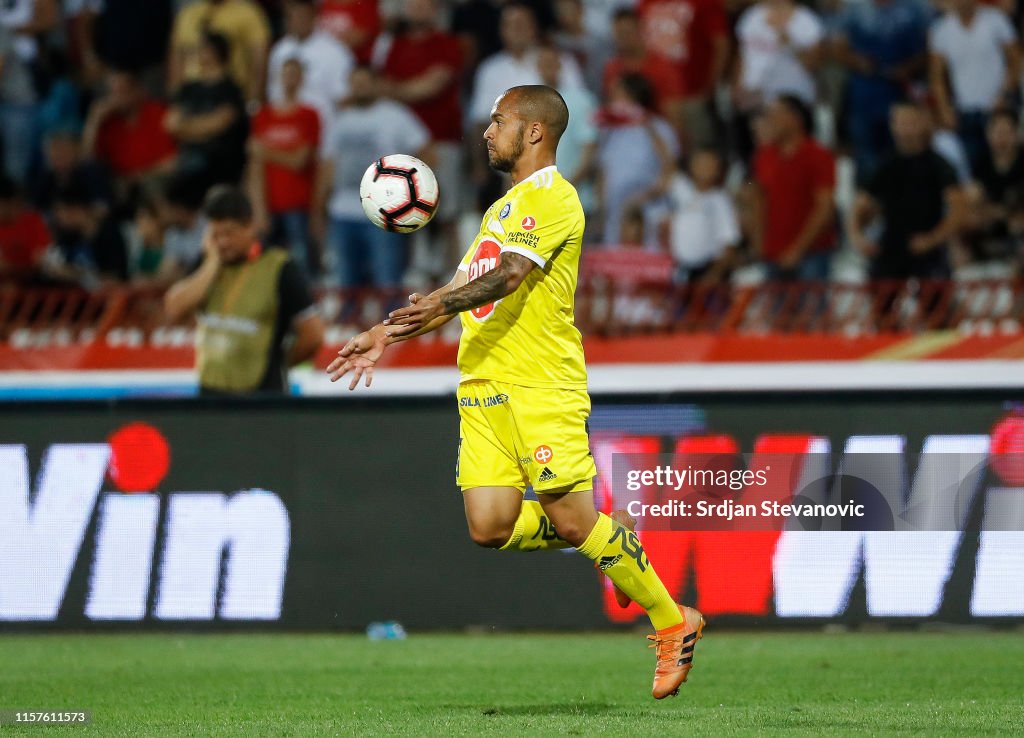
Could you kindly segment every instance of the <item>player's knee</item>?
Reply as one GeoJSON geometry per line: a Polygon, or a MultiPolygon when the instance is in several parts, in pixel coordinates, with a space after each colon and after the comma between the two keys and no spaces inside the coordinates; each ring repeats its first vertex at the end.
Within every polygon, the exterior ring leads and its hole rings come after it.
{"type": "Polygon", "coordinates": [[[564,540],[575,547],[579,547],[586,539],[589,534],[589,530],[583,530],[582,526],[572,521],[567,522],[555,523],[555,529],[559,538],[564,540]]]}
{"type": "Polygon", "coordinates": [[[500,524],[493,523],[478,525],[470,524],[469,529],[470,539],[479,546],[487,548],[500,548],[508,542],[513,532],[512,526],[505,526],[500,524]]]}

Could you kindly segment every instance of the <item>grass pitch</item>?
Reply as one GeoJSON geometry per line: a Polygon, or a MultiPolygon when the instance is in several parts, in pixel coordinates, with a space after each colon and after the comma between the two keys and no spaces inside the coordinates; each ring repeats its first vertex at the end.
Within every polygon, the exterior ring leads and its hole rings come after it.
{"type": "Polygon", "coordinates": [[[679,697],[656,703],[648,696],[654,660],[641,635],[412,635],[404,642],[373,642],[356,635],[0,635],[0,709],[91,709],[93,724],[73,727],[0,727],[0,733],[40,733],[46,736],[541,736],[780,736],[949,735],[988,736],[1024,734],[1024,634],[1016,632],[957,631],[946,633],[716,633],[712,623],[697,649],[694,670],[679,697]]]}

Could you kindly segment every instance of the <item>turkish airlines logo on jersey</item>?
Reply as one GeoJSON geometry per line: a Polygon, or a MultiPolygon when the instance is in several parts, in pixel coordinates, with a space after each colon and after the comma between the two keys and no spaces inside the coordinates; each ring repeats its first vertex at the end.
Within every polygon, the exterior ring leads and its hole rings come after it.
{"type": "Polygon", "coordinates": [[[531,216],[525,216],[521,222],[521,226],[524,230],[529,231],[533,230],[536,226],[536,219],[531,216]]]}
{"type": "MultiPolygon", "coordinates": [[[[501,247],[496,241],[489,239],[484,239],[478,245],[469,265],[468,278],[472,281],[496,268],[500,262],[501,254],[501,247]]],[[[492,314],[498,301],[474,308],[469,312],[477,321],[484,321],[492,314]]]]}

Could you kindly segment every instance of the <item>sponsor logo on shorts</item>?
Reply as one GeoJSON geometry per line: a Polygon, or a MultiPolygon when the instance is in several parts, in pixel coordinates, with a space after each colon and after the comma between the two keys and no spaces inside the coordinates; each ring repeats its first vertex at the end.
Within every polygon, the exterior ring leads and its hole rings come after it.
{"type": "Polygon", "coordinates": [[[539,445],[535,450],[533,456],[534,460],[541,464],[547,464],[553,460],[553,452],[550,446],[544,445],[539,445]]]}
{"type": "Polygon", "coordinates": [[[536,226],[537,223],[535,218],[531,216],[525,216],[521,222],[521,225],[524,230],[529,231],[533,230],[536,226]]]}
{"type": "Polygon", "coordinates": [[[553,473],[548,467],[544,467],[538,479],[538,481],[542,483],[551,481],[557,478],[557,474],[553,473]]]}
{"type": "Polygon", "coordinates": [[[599,560],[598,564],[599,570],[605,571],[613,566],[621,560],[622,556],[623,555],[619,554],[614,556],[604,556],[599,560]]]}
{"type": "Polygon", "coordinates": [[[511,209],[511,203],[505,203],[501,210],[499,214],[499,220],[503,220],[509,216],[511,209]]]}
{"type": "Polygon", "coordinates": [[[483,398],[467,397],[458,398],[460,407],[490,407],[508,402],[509,396],[503,393],[483,398]]]}

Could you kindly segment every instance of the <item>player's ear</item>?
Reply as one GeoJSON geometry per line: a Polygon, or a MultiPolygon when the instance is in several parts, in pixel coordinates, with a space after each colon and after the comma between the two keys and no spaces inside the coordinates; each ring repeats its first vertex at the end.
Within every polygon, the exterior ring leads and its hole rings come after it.
{"type": "Polygon", "coordinates": [[[543,137],[544,130],[543,129],[543,125],[539,122],[532,122],[528,128],[527,135],[529,143],[534,144],[538,143],[543,137]]]}

